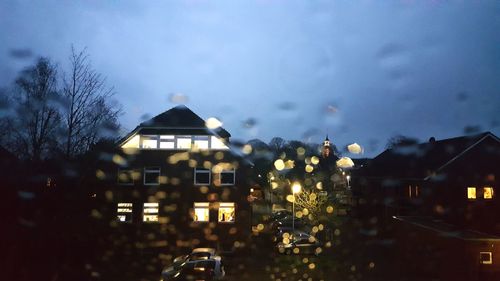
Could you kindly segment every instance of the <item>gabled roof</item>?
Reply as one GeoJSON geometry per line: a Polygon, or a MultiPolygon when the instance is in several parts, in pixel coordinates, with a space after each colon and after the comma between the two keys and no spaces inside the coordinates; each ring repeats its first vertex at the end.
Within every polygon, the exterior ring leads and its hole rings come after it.
{"type": "Polygon", "coordinates": [[[216,135],[224,138],[228,138],[232,135],[221,127],[213,130],[207,128],[204,120],[184,105],[179,105],[164,112],[150,119],[139,124],[133,131],[129,133],[118,142],[121,144],[128,140],[132,136],[139,132],[143,132],[145,134],[189,134],[212,135],[216,135]]]}
{"type": "Polygon", "coordinates": [[[365,176],[377,178],[387,178],[389,177],[401,179],[412,179],[419,180],[426,179],[435,172],[438,172],[461,157],[465,153],[486,139],[491,138],[497,141],[500,148],[500,138],[489,132],[479,134],[470,136],[464,136],[436,141],[432,139],[428,142],[419,144],[409,145],[402,145],[386,150],[373,159],[367,168],[363,172],[365,176]]]}

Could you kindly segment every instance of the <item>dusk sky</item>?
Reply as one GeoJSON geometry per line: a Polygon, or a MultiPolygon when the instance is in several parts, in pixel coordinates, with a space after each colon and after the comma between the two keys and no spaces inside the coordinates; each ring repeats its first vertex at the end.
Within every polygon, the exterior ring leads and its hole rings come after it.
{"type": "Polygon", "coordinates": [[[32,64],[38,56],[47,56],[62,67],[67,67],[71,44],[80,49],[87,47],[95,69],[107,77],[108,84],[115,87],[117,101],[123,105],[124,113],[120,120],[124,128],[131,130],[146,118],[156,115],[176,105],[174,96],[187,99],[186,105],[203,118],[218,117],[235,140],[259,138],[267,142],[274,136],[316,142],[321,142],[327,132],[339,149],[354,141],[365,147],[365,156],[371,157],[381,152],[392,135],[400,134],[416,137],[425,142],[431,135],[439,139],[463,135],[468,127],[478,132],[488,130],[500,136],[500,2],[496,1],[337,1],[3,1],[0,6],[0,87],[10,87],[21,69],[32,64]]]}

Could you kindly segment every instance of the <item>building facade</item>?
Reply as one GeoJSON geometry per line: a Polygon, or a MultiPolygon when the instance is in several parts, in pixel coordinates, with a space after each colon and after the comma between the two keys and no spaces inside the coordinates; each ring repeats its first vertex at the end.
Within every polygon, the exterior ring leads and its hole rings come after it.
{"type": "Polygon", "coordinates": [[[230,147],[229,142],[230,134],[220,127],[208,129],[205,121],[185,106],[177,106],[141,124],[119,141],[116,153],[108,156],[112,159],[106,170],[109,175],[106,188],[109,192],[119,227],[127,227],[152,228],[158,230],[158,235],[163,236],[165,243],[175,243],[179,246],[191,247],[208,246],[229,250],[244,244],[251,230],[251,209],[247,199],[250,189],[246,179],[252,168],[252,164],[235,153],[230,147]]]}

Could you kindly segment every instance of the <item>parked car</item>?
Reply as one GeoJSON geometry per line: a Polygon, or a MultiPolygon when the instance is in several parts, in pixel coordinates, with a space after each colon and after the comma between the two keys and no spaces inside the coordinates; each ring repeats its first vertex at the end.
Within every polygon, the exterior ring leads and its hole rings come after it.
{"type": "Polygon", "coordinates": [[[196,248],[188,255],[183,255],[175,258],[171,265],[163,269],[162,274],[162,280],[166,281],[169,280],[215,280],[222,279],[225,274],[223,262],[221,256],[217,255],[215,249],[211,248],[196,248]]]}
{"type": "Polygon", "coordinates": [[[269,216],[269,221],[273,221],[281,219],[287,216],[291,216],[291,212],[287,210],[282,210],[272,213],[270,217],[269,216]]]}
{"type": "Polygon", "coordinates": [[[298,228],[293,229],[292,227],[284,226],[282,227],[278,227],[273,236],[273,241],[276,242],[282,241],[283,237],[284,234],[287,233],[290,235],[294,235],[298,236],[303,235],[308,235],[307,231],[303,229],[296,229],[298,228]]]}
{"type": "Polygon", "coordinates": [[[304,233],[291,234],[288,238],[284,238],[279,242],[277,243],[276,247],[279,253],[286,254],[310,254],[319,255],[321,252],[322,243],[315,237],[309,234],[304,233]]]}
{"type": "Polygon", "coordinates": [[[280,219],[275,220],[271,222],[270,222],[268,227],[271,232],[274,233],[281,227],[287,227],[291,228],[295,225],[295,228],[302,228],[306,226],[307,224],[306,220],[302,218],[297,218],[293,219],[291,215],[287,215],[289,216],[285,216],[280,219]]]}

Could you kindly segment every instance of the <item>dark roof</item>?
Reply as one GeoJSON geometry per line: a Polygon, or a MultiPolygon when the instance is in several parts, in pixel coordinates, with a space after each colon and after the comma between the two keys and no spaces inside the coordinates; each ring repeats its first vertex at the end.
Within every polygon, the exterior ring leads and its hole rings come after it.
{"type": "Polygon", "coordinates": [[[380,154],[372,160],[363,172],[366,177],[390,177],[404,179],[423,179],[442,169],[447,165],[460,157],[465,152],[486,138],[492,138],[500,142],[499,138],[489,132],[479,134],[470,136],[464,136],[436,141],[434,140],[424,143],[409,145],[400,145],[385,151],[380,154]]]}
{"type": "Polygon", "coordinates": [[[500,237],[493,235],[470,230],[461,229],[453,225],[448,224],[440,220],[435,219],[430,217],[422,217],[398,216],[396,217],[392,217],[396,220],[404,223],[408,223],[414,226],[434,232],[442,237],[473,241],[491,241],[500,242],[500,237]]]}
{"type": "Polygon", "coordinates": [[[140,131],[146,134],[160,134],[164,133],[179,134],[189,134],[212,135],[216,135],[224,138],[228,138],[232,135],[223,128],[218,128],[214,130],[211,130],[206,127],[204,120],[184,105],[179,105],[164,112],[148,120],[143,122],[119,141],[120,144],[124,142],[136,133],[140,131]]]}

